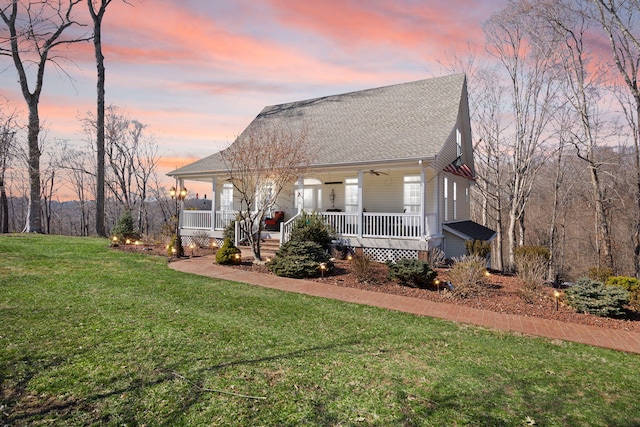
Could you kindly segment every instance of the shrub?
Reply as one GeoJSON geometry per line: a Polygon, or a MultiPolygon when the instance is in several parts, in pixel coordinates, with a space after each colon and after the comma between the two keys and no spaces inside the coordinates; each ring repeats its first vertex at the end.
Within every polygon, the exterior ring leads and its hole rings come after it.
{"type": "Polygon", "coordinates": [[[629,293],[625,290],[616,286],[606,286],[602,282],[596,281],[586,278],[581,278],[574,285],[565,292],[565,302],[579,312],[592,314],[603,317],[622,317],[625,313],[623,308],[629,301],[629,293]]]}
{"type": "Polygon", "coordinates": [[[318,213],[307,213],[303,212],[294,222],[290,236],[290,241],[295,241],[302,242],[309,241],[317,243],[324,249],[328,249],[332,241],[335,237],[335,233],[330,225],[328,225],[318,213]]]}
{"type": "Polygon", "coordinates": [[[455,261],[449,272],[449,277],[453,287],[452,291],[453,295],[464,298],[475,296],[482,292],[486,278],[486,259],[476,256],[464,256],[453,260],[455,261]]]}
{"type": "Polygon", "coordinates": [[[528,256],[533,257],[535,256],[541,258],[548,262],[551,256],[549,249],[543,246],[524,245],[516,248],[513,255],[517,258],[517,257],[528,256]]]}
{"type": "Polygon", "coordinates": [[[391,280],[395,280],[404,285],[421,288],[425,288],[431,285],[437,274],[436,272],[432,270],[430,265],[427,261],[415,259],[401,259],[396,262],[387,261],[386,263],[389,268],[388,277],[391,280]]]}
{"type": "Polygon", "coordinates": [[[236,220],[232,220],[225,228],[223,232],[223,239],[228,239],[232,242],[235,242],[235,228],[236,220]]]}
{"type": "Polygon", "coordinates": [[[465,243],[465,247],[469,255],[483,257],[481,258],[486,258],[490,253],[491,249],[490,242],[482,240],[466,240],[465,243]]]}
{"type": "Polygon", "coordinates": [[[136,229],[134,220],[130,210],[126,209],[123,213],[119,218],[112,232],[114,236],[118,237],[119,240],[124,241],[127,239],[134,240],[138,240],[140,237],[140,232],[136,229]]]}
{"type": "Polygon", "coordinates": [[[228,264],[236,264],[240,262],[241,258],[236,256],[236,254],[240,254],[241,250],[234,245],[230,239],[225,238],[223,244],[219,249],[216,254],[216,262],[223,265],[228,264]]]}
{"type": "Polygon", "coordinates": [[[548,258],[543,251],[531,250],[516,252],[515,263],[516,272],[518,280],[518,286],[520,295],[527,303],[532,303],[538,290],[544,283],[547,272],[547,268],[548,258]]]}
{"type": "Polygon", "coordinates": [[[428,260],[431,266],[435,268],[444,267],[447,265],[447,260],[444,251],[437,247],[428,250],[428,260]]]}
{"type": "Polygon", "coordinates": [[[594,267],[589,269],[589,278],[595,281],[600,281],[598,282],[606,283],[609,277],[613,276],[613,270],[610,268],[598,267],[594,267]]]}
{"type": "Polygon", "coordinates": [[[607,279],[606,284],[608,286],[616,286],[624,289],[629,292],[629,305],[631,309],[637,312],[640,312],[640,282],[637,278],[624,276],[612,276],[607,279]]]}
{"type": "Polygon", "coordinates": [[[324,263],[326,267],[325,271],[329,273],[333,270],[334,265],[329,256],[322,247],[317,243],[309,241],[289,241],[282,246],[276,253],[275,257],[267,264],[267,268],[276,275],[284,277],[298,278],[317,277],[321,275],[320,265],[324,263]]]}
{"type": "Polygon", "coordinates": [[[375,271],[373,261],[368,255],[356,253],[352,255],[350,266],[351,270],[355,277],[358,282],[369,282],[374,280],[373,274],[375,271]]]}
{"type": "Polygon", "coordinates": [[[210,242],[211,240],[207,232],[203,230],[198,230],[192,237],[194,243],[197,247],[205,249],[210,247],[210,242]]]}

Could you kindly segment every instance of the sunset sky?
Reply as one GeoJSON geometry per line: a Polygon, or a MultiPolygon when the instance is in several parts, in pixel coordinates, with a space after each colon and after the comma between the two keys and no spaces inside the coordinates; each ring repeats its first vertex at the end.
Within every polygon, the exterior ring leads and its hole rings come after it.
{"type": "MultiPolygon", "coordinates": [[[[427,78],[447,74],[441,63],[456,55],[464,56],[472,45],[483,51],[482,22],[506,5],[507,0],[221,0],[129,0],[130,5],[114,0],[105,17],[103,36],[107,78],[107,104],[113,104],[148,126],[160,148],[162,174],[219,150],[232,141],[265,106],[427,78]]],[[[50,139],[59,138],[80,144],[82,137],[78,116],[95,109],[95,89],[96,73],[91,43],[71,46],[73,63],[66,64],[64,70],[72,76],[73,80],[51,66],[47,69],[40,113],[50,139]]],[[[2,57],[0,94],[26,112],[18,87],[16,73],[8,58],[2,57]]]]}

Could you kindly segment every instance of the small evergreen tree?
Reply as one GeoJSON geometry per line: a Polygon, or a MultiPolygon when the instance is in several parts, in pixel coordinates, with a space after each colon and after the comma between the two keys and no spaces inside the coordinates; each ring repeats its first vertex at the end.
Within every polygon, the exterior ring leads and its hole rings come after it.
{"type": "Polygon", "coordinates": [[[119,218],[112,232],[113,235],[117,237],[121,241],[126,241],[127,239],[134,240],[138,240],[140,237],[140,233],[135,226],[135,222],[133,218],[130,210],[126,209],[123,213],[119,218]]]}
{"type": "Polygon", "coordinates": [[[223,244],[217,252],[216,255],[216,262],[221,265],[230,264],[237,264],[241,262],[241,258],[236,255],[241,253],[241,250],[232,243],[230,239],[225,238],[223,244]]]}

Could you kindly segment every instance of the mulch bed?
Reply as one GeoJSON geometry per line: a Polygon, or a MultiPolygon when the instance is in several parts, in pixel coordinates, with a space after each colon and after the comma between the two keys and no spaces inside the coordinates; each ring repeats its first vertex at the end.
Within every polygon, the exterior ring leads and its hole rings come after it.
{"type": "MultiPolygon", "coordinates": [[[[528,303],[521,297],[516,277],[495,272],[488,278],[488,284],[480,295],[469,298],[454,297],[451,292],[445,290],[412,288],[387,280],[387,266],[381,263],[375,263],[375,269],[367,282],[359,282],[351,272],[348,260],[335,260],[336,267],[332,274],[322,278],[308,279],[343,287],[348,287],[436,301],[462,305],[494,312],[554,320],[570,323],[597,326],[605,328],[640,332],[640,313],[635,313],[631,319],[614,319],[579,313],[560,303],[557,310],[553,287],[548,286],[540,289],[532,303],[528,303]]],[[[121,245],[115,249],[149,254],[167,256],[165,248],[157,246],[147,246],[139,247],[121,245]]],[[[242,264],[232,267],[266,274],[272,274],[263,266],[246,261],[242,264]]],[[[197,256],[211,255],[213,249],[185,248],[185,256],[197,256]]],[[[439,281],[448,281],[447,269],[437,269],[439,281]]]]}

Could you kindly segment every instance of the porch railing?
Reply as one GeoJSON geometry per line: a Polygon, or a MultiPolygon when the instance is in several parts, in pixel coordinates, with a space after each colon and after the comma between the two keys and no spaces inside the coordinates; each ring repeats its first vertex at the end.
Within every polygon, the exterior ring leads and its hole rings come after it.
{"type": "Polygon", "coordinates": [[[212,216],[210,210],[185,210],[181,212],[182,228],[189,229],[195,229],[210,230],[211,228],[212,216]]]}
{"type": "MultiPolygon", "coordinates": [[[[421,228],[421,216],[417,214],[399,213],[383,213],[365,212],[361,213],[341,212],[320,212],[322,216],[332,227],[339,236],[352,237],[357,236],[383,238],[415,239],[420,238],[423,232],[421,228]]],[[[182,229],[193,229],[212,230],[212,212],[205,210],[186,210],[181,213],[182,229]]],[[[223,230],[232,221],[236,218],[236,212],[219,211],[215,212],[215,230],[223,230]]],[[[281,242],[287,242],[296,215],[282,224],[281,242]]],[[[428,214],[425,219],[424,230],[424,235],[431,235],[431,228],[435,224],[436,218],[435,214],[428,214]]],[[[247,236],[237,236],[241,239],[247,236]]]]}
{"type": "Polygon", "coordinates": [[[338,235],[343,236],[356,236],[384,238],[402,238],[413,239],[421,237],[421,227],[420,229],[421,216],[416,214],[394,213],[375,213],[364,212],[361,214],[357,213],[337,212],[322,212],[321,214],[328,224],[330,224],[338,235]]]}
{"type": "MultiPolygon", "coordinates": [[[[181,218],[182,228],[187,229],[193,229],[212,230],[212,212],[209,210],[185,210],[181,212],[181,218]]],[[[236,212],[224,211],[217,211],[215,214],[215,220],[214,229],[219,230],[225,229],[236,217],[236,212]]]]}

